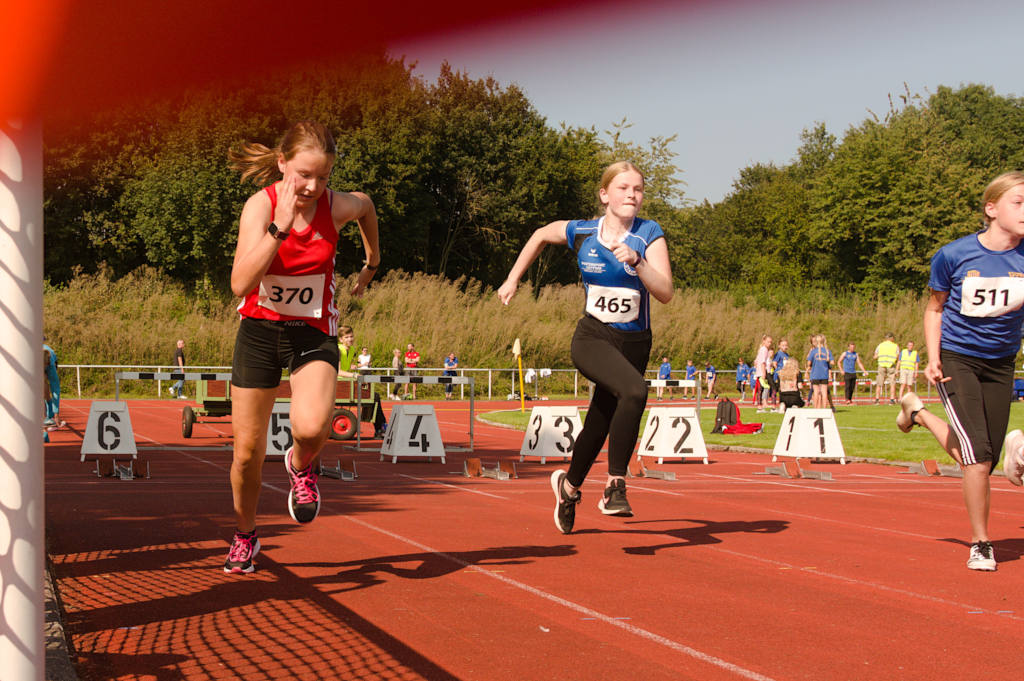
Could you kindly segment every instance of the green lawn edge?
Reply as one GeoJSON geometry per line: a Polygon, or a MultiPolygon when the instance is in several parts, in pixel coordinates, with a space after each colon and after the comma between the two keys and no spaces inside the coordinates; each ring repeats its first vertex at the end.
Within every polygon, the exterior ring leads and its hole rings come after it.
{"type": "MultiPolygon", "coordinates": [[[[900,407],[891,405],[836,406],[835,420],[847,458],[861,460],[887,462],[915,462],[931,458],[941,463],[954,463],[928,431],[918,427],[905,434],[897,429],[895,419],[900,407]]],[[[763,430],[760,434],[740,435],[726,435],[710,433],[714,426],[715,408],[701,409],[700,419],[702,434],[708,448],[772,453],[784,415],[776,413],[758,413],[754,407],[740,406],[740,417],[743,423],[763,423],[763,430]]],[[[486,412],[476,417],[483,422],[525,431],[530,415],[529,409],[524,413],[517,408],[486,412]]],[[[1015,402],[1011,405],[1010,430],[1024,427],[1024,404],[1015,402]]],[[[928,404],[928,409],[945,416],[940,404],[928,404]]],[[[646,410],[641,423],[641,438],[647,417],[646,410]]],[[[585,416],[585,408],[580,408],[581,418],[585,416]]]]}

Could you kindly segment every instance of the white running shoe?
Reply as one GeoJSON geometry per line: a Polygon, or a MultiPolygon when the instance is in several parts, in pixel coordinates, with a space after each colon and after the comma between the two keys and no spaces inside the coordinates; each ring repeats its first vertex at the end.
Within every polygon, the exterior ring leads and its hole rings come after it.
{"type": "Polygon", "coordinates": [[[924,409],[924,404],[916,394],[908,391],[900,401],[900,412],[897,414],[896,421],[898,427],[902,432],[906,433],[910,432],[914,425],[913,417],[914,413],[924,409]]]}
{"type": "Polygon", "coordinates": [[[1003,466],[1004,472],[1008,480],[1013,484],[1017,486],[1024,484],[1024,439],[1024,434],[1021,430],[1017,429],[1008,433],[1004,441],[1005,451],[1003,461],[1003,466]]]}
{"type": "Polygon", "coordinates": [[[986,541],[980,541],[971,545],[969,558],[967,562],[968,569],[983,571],[996,571],[997,565],[994,556],[994,551],[991,543],[986,541]]]}

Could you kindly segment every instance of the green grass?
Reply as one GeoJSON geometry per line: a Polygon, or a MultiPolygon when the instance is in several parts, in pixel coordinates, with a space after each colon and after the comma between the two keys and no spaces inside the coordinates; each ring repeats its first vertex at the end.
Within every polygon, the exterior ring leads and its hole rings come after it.
{"type": "MultiPolygon", "coordinates": [[[[930,433],[920,427],[905,435],[895,427],[895,417],[898,412],[898,406],[880,405],[853,406],[837,406],[835,418],[845,453],[849,457],[898,461],[919,461],[925,459],[934,459],[941,463],[953,463],[952,459],[943,451],[930,433]]],[[[760,449],[770,452],[774,446],[783,418],[782,414],[757,413],[753,407],[741,407],[741,419],[744,423],[759,422],[764,424],[763,432],[755,435],[723,435],[710,433],[714,425],[715,409],[703,409],[700,416],[701,429],[708,448],[727,446],[760,449]]],[[[481,415],[482,420],[525,430],[529,417],[529,410],[524,414],[516,409],[491,412],[481,415]]],[[[1010,429],[1024,427],[1024,403],[1014,402],[1011,407],[1010,429]]],[[[933,403],[928,406],[931,411],[944,415],[940,406],[933,403]]],[[[581,408],[581,418],[586,411],[581,408]]],[[[642,423],[646,423],[646,411],[642,423]]]]}

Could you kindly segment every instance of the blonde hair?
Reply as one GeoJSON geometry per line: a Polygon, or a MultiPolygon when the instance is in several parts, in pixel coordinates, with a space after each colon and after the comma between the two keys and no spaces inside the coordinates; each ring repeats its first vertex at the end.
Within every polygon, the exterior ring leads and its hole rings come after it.
{"type": "Polygon", "coordinates": [[[339,338],[350,333],[354,333],[353,328],[347,325],[339,325],[338,328],[337,335],[339,338]]]}
{"type": "Polygon", "coordinates": [[[989,203],[996,203],[1008,191],[1015,186],[1020,184],[1024,184],[1024,172],[1016,171],[1011,171],[1000,175],[991,181],[984,191],[981,202],[982,221],[987,228],[990,223],[990,219],[987,214],[986,207],[989,203]]]}
{"type": "Polygon", "coordinates": [[[321,151],[333,162],[337,155],[336,143],[330,132],[321,123],[306,120],[296,123],[283,136],[277,146],[271,149],[262,144],[249,142],[242,142],[240,150],[230,149],[228,153],[229,164],[231,168],[241,173],[242,182],[251,181],[259,186],[266,186],[283,177],[277,165],[279,156],[288,162],[300,151],[312,150],[321,151]]]}
{"type": "Polygon", "coordinates": [[[601,176],[600,183],[600,189],[607,190],[614,178],[618,175],[624,172],[631,171],[637,172],[645,183],[644,174],[633,164],[628,161],[616,161],[605,168],[601,176]]]}

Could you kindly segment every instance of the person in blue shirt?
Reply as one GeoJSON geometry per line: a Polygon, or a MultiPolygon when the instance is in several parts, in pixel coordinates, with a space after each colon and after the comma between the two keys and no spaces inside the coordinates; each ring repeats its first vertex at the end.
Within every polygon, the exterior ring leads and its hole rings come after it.
{"type": "MultiPolygon", "coordinates": [[[[657,378],[660,380],[671,380],[671,364],[668,357],[664,356],[658,370],[657,378]]],[[[663,394],[666,388],[662,386],[657,386],[656,391],[656,396],[659,401],[663,399],[663,394]]],[[[672,396],[672,387],[667,388],[670,400],[672,396]]]]}
{"type": "Polygon", "coordinates": [[[845,404],[852,404],[856,384],[857,372],[859,366],[861,373],[866,373],[866,369],[860,360],[855,348],[855,344],[852,342],[848,344],[848,348],[838,359],[838,363],[844,372],[843,376],[845,393],[845,404]]]}
{"type": "MultiPolygon", "coordinates": [[[[687,360],[687,364],[685,368],[685,380],[690,381],[696,381],[696,376],[697,368],[692,360],[687,360]]],[[[684,397],[695,397],[695,387],[686,387],[684,390],[684,397]]]]}
{"type": "Polygon", "coordinates": [[[550,479],[556,502],[554,514],[555,525],[564,535],[573,531],[576,506],[581,500],[580,489],[607,437],[608,445],[608,475],[604,493],[597,506],[604,515],[632,516],[632,509],[626,497],[625,474],[633,453],[649,391],[644,377],[651,351],[650,296],[665,304],[672,298],[674,287],[664,231],[658,223],[638,217],[645,191],[645,178],[631,162],[619,161],[607,167],[602,175],[598,196],[605,209],[599,220],[558,220],[536,230],[522,249],[506,280],[496,292],[501,303],[508,304],[518,288],[518,282],[547,244],[567,245],[574,253],[582,276],[584,295],[583,316],[578,323],[570,347],[574,366],[596,385],[585,421],[573,448],[569,470],[555,470],[550,479]]]}
{"type": "MultiPolygon", "coordinates": [[[[458,360],[454,352],[452,352],[444,359],[444,365],[445,369],[443,373],[444,376],[454,377],[457,376],[458,360]]],[[[448,400],[452,398],[453,384],[450,383],[445,385],[445,399],[448,400]]]]}
{"type": "Polygon", "coordinates": [[[812,337],[812,347],[806,359],[807,371],[812,388],[812,408],[824,409],[829,407],[828,400],[828,390],[829,374],[833,358],[830,350],[825,345],[823,335],[817,334],[812,337]]]}
{"type": "Polygon", "coordinates": [[[1004,471],[1012,484],[1021,485],[1024,472],[1024,433],[1017,429],[1005,436],[1010,414],[1016,356],[1020,348],[1024,302],[1024,172],[1010,172],[995,178],[985,190],[981,201],[984,229],[946,244],[932,257],[929,281],[930,295],[923,315],[927,359],[925,378],[936,387],[949,421],[929,412],[915,392],[908,392],[901,400],[896,426],[905,433],[918,424],[928,429],[947,453],[960,464],[963,471],[962,488],[972,533],[967,568],[992,572],[997,566],[988,530],[991,497],[989,477],[999,459],[1000,445],[1005,443],[1004,471]]]}
{"type": "Polygon", "coordinates": [[[768,376],[770,387],[768,399],[770,403],[763,405],[767,408],[774,408],[779,406],[779,397],[780,387],[779,372],[785,365],[785,360],[790,358],[788,351],[789,346],[787,339],[781,339],[779,342],[778,350],[771,359],[771,371],[768,376]]]}
{"type": "Polygon", "coordinates": [[[57,369],[58,365],[58,358],[55,350],[44,342],[43,346],[44,356],[44,367],[48,386],[47,392],[44,396],[45,417],[44,424],[50,430],[62,427],[67,424],[60,417],[59,411],[60,407],[61,387],[57,369]]]}
{"type": "Polygon", "coordinates": [[[717,399],[718,397],[716,385],[717,371],[715,367],[709,361],[705,368],[705,377],[707,389],[706,391],[711,399],[717,399]]]}
{"type": "Polygon", "coordinates": [[[740,357],[736,372],[736,388],[740,395],[739,399],[741,400],[745,399],[746,386],[750,368],[744,360],[740,357]]]}

